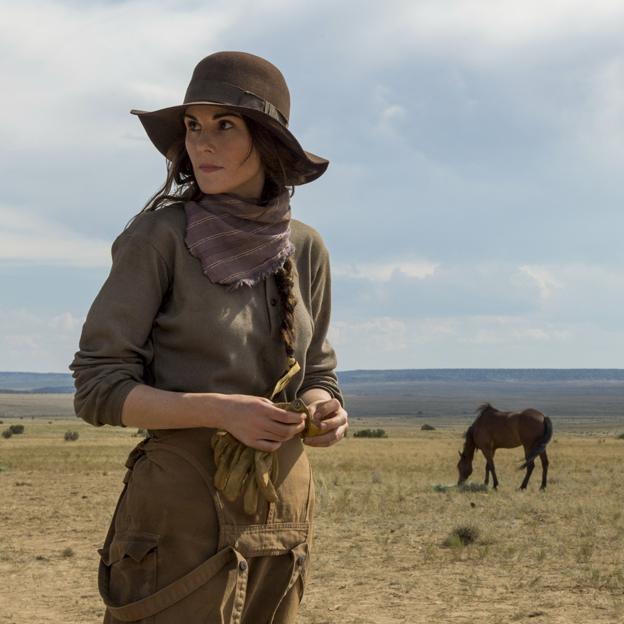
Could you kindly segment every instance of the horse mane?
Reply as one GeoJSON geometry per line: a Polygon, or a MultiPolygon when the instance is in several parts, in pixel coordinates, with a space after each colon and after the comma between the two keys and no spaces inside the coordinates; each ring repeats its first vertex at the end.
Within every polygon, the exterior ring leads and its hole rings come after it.
{"type": "Polygon", "coordinates": [[[482,404],[474,411],[480,416],[482,416],[485,412],[490,410],[494,411],[498,411],[495,407],[488,402],[486,402],[482,404]]]}
{"type": "Polygon", "coordinates": [[[475,441],[473,435],[473,426],[471,425],[465,432],[463,436],[465,440],[463,448],[460,454],[462,457],[466,457],[471,461],[474,454],[474,450],[476,446],[475,441]]]}

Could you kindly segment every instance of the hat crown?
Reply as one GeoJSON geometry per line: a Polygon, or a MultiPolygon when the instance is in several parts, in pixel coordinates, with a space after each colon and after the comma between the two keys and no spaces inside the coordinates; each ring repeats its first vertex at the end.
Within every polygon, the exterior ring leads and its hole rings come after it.
{"type": "MultiPolygon", "coordinates": [[[[200,100],[214,101],[214,86],[221,84],[235,87],[245,92],[251,93],[275,106],[288,123],[290,112],[290,94],[285,80],[280,70],[267,60],[249,53],[225,51],[212,54],[201,60],[194,69],[184,100],[185,104],[200,100]],[[202,97],[202,92],[206,92],[206,97],[202,97]]],[[[238,104],[225,96],[218,101],[224,104],[238,104]]]]}

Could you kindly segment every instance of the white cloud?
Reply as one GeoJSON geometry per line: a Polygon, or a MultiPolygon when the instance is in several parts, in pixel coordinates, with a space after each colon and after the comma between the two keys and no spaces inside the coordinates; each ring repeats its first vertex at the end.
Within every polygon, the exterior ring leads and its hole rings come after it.
{"type": "Polygon", "coordinates": [[[596,323],[547,321],[506,316],[477,316],[468,318],[457,317],[422,319],[403,318],[400,325],[394,325],[383,318],[361,323],[339,322],[330,334],[330,339],[336,348],[340,370],[365,369],[474,367],[479,368],[594,368],[622,367],[619,353],[624,347],[624,330],[608,331],[596,323]]]}
{"type": "Polygon", "coordinates": [[[77,350],[81,328],[84,320],[67,311],[52,315],[38,314],[23,308],[0,308],[0,315],[2,322],[0,329],[0,370],[16,370],[46,372],[67,372],[67,368],[77,350]]]}
{"type": "MultiPolygon", "coordinates": [[[[601,347],[614,361],[622,356],[621,311],[624,307],[624,273],[619,245],[621,189],[613,172],[624,164],[624,57],[621,34],[624,24],[624,3],[612,0],[590,3],[573,0],[390,0],[386,3],[369,3],[292,0],[205,2],[172,0],[104,2],[26,0],[3,5],[0,32],[4,101],[0,127],[6,183],[0,202],[0,262],[6,265],[34,263],[104,267],[110,265],[110,243],[99,238],[117,232],[162,178],[162,159],[152,150],[138,120],[127,113],[131,107],[153,109],[180,101],[195,62],[216,49],[247,49],[269,57],[283,69],[293,91],[294,123],[303,146],[330,158],[333,164],[319,183],[298,189],[295,210],[310,206],[305,216],[336,249],[334,306],[340,322],[336,336],[350,361],[384,366],[588,364],[583,355],[601,347]],[[34,207],[29,212],[15,208],[17,202],[34,207]],[[311,30],[324,35],[305,39],[311,30]],[[88,239],[76,230],[94,233],[88,239]]],[[[76,311],[56,307],[49,317],[18,325],[2,338],[15,359],[29,353],[32,369],[51,359],[53,335],[74,335],[80,322],[76,311]]]]}
{"type": "Polygon", "coordinates": [[[47,144],[80,149],[93,145],[100,149],[108,145],[123,145],[123,128],[138,126],[138,120],[129,117],[129,108],[153,108],[177,103],[181,100],[194,63],[219,41],[219,37],[239,19],[245,10],[242,4],[228,3],[214,9],[205,4],[187,8],[179,3],[136,1],[138,2],[66,5],[56,2],[26,1],[3,6],[0,36],[3,42],[3,85],[12,95],[4,101],[0,135],[6,145],[22,149],[39,149],[47,144]]]}
{"type": "Polygon", "coordinates": [[[57,329],[66,332],[75,332],[81,328],[84,321],[84,319],[76,317],[70,312],[64,312],[49,319],[48,325],[53,329],[57,329]]]}
{"type": "Polygon", "coordinates": [[[554,290],[563,288],[563,286],[557,278],[548,269],[538,266],[524,265],[519,267],[519,271],[530,278],[537,285],[542,299],[548,299],[552,294],[554,290]]]}
{"type": "Polygon", "coordinates": [[[110,265],[110,243],[81,236],[63,224],[51,221],[23,210],[0,205],[0,261],[10,262],[16,264],[40,264],[100,267],[110,265]]]}
{"type": "Polygon", "coordinates": [[[330,329],[329,338],[335,346],[346,346],[356,341],[367,351],[373,353],[402,351],[406,346],[406,327],[404,322],[398,319],[387,318],[375,318],[362,322],[349,323],[345,322],[334,322],[330,329]]]}
{"type": "Polygon", "coordinates": [[[533,342],[565,342],[572,340],[573,332],[567,327],[563,327],[555,322],[540,322],[534,319],[530,319],[511,317],[474,317],[470,319],[464,319],[458,331],[457,339],[461,342],[476,345],[508,345],[525,344],[533,342]]]}
{"type": "Polygon", "coordinates": [[[390,280],[398,274],[402,274],[407,277],[415,279],[423,279],[433,276],[439,264],[423,261],[398,260],[393,262],[382,261],[378,262],[336,263],[332,268],[333,275],[337,277],[343,277],[365,279],[374,282],[386,282],[390,280]]]}
{"type": "MultiPolygon", "coordinates": [[[[485,263],[467,262],[463,264],[416,265],[413,275],[416,279],[407,279],[406,270],[401,271],[401,263],[371,264],[339,264],[335,273],[334,286],[338,294],[334,298],[334,317],[343,320],[376,314],[414,320],[419,319],[478,318],[523,319],[540,327],[543,321],[554,324],[584,322],[601,324],[615,329],[621,325],[621,312],[624,308],[624,271],[608,265],[568,264],[515,265],[509,262],[492,262],[485,263]]],[[[538,337],[540,332],[530,332],[525,335],[531,339],[538,337]]],[[[490,328],[485,327],[484,340],[490,328]]]]}
{"type": "MultiPolygon", "coordinates": [[[[527,59],[539,60],[545,47],[564,42],[577,42],[580,37],[587,38],[609,35],[619,37],[624,19],[624,5],[617,0],[605,0],[592,4],[579,0],[527,0],[520,3],[512,0],[421,0],[397,0],[378,5],[378,11],[369,11],[363,20],[372,26],[365,45],[357,47],[357,53],[373,64],[395,62],[408,53],[455,59],[462,64],[482,66],[502,66],[522,55],[527,59]]],[[[351,27],[346,35],[360,36],[358,29],[351,27]]]]}
{"type": "Polygon", "coordinates": [[[582,154],[586,154],[587,162],[597,162],[608,171],[621,170],[624,166],[624,49],[618,56],[603,63],[589,79],[589,97],[586,106],[580,109],[577,115],[568,120],[567,130],[577,141],[576,149],[582,154]]]}
{"type": "Polygon", "coordinates": [[[400,137],[400,125],[407,115],[407,110],[402,106],[395,102],[396,96],[387,86],[381,85],[377,85],[374,91],[374,104],[377,110],[378,117],[374,128],[374,132],[382,137],[395,139],[400,137]]]}

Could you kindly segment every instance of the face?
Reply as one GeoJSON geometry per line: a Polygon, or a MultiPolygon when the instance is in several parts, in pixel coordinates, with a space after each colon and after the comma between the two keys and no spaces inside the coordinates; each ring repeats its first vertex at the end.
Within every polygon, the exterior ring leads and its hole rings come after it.
{"type": "Polygon", "coordinates": [[[472,462],[461,452],[459,452],[460,458],[457,467],[459,473],[458,486],[464,483],[472,473],[472,462]]]}
{"type": "Polygon", "coordinates": [[[246,199],[259,199],[263,190],[265,176],[260,158],[244,120],[240,115],[217,105],[192,105],[185,110],[184,121],[186,131],[185,146],[190,159],[195,177],[201,191],[206,194],[234,194],[246,199]]]}

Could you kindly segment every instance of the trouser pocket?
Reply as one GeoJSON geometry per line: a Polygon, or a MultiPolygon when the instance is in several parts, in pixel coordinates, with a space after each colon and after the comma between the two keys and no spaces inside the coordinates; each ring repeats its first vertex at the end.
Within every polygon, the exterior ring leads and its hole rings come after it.
{"type": "MultiPolygon", "coordinates": [[[[158,535],[142,532],[130,532],[115,535],[108,548],[99,551],[101,556],[99,583],[100,592],[106,603],[112,606],[122,606],[137,602],[150,596],[155,592],[157,587],[158,535]]],[[[143,624],[153,624],[153,617],[145,617],[139,621],[143,624]]],[[[113,622],[124,621],[113,619],[113,622]]]]}
{"type": "Polygon", "coordinates": [[[195,568],[166,586],[156,589],[157,584],[151,584],[152,577],[150,571],[158,559],[158,547],[149,551],[143,540],[139,542],[126,540],[124,535],[113,539],[110,550],[101,552],[100,577],[100,592],[107,609],[105,624],[116,624],[132,622],[136,624],[171,624],[208,622],[212,624],[237,624],[245,600],[248,572],[248,566],[244,557],[232,547],[225,548],[195,568]],[[124,551],[124,556],[118,557],[124,551]]]}

